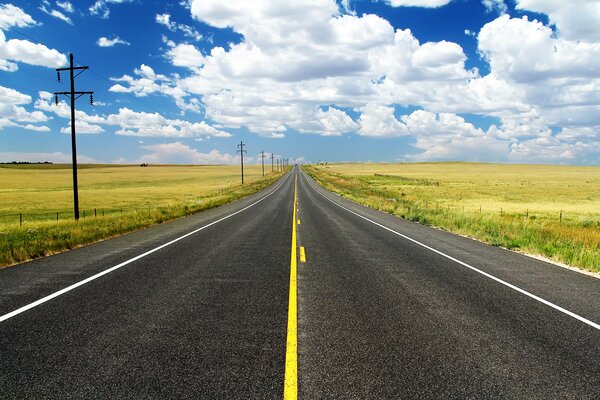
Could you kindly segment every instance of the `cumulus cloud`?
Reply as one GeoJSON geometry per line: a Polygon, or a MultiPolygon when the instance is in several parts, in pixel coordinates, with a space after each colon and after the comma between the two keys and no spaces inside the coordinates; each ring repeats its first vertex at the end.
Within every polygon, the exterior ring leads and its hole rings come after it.
{"type": "Polygon", "coordinates": [[[194,18],[217,27],[230,27],[243,36],[243,41],[228,48],[216,47],[202,59],[201,66],[186,77],[177,80],[177,87],[192,95],[201,96],[209,118],[226,127],[246,127],[257,134],[268,137],[282,137],[288,129],[325,135],[340,134],[343,130],[356,131],[355,122],[333,110],[344,108],[357,108],[369,103],[404,104],[419,101],[436,87],[449,88],[476,76],[476,71],[465,70],[466,55],[457,44],[448,41],[420,43],[409,30],[395,30],[388,21],[376,15],[340,15],[340,9],[334,1],[322,0],[307,3],[299,0],[280,2],[263,0],[255,2],[233,1],[225,3],[216,1],[192,1],[190,10],[194,18]],[[342,130],[333,125],[336,114],[346,122],[342,130]],[[332,105],[336,105],[328,116],[322,113],[332,105]]]}
{"type": "Polygon", "coordinates": [[[175,46],[168,50],[167,55],[173,65],[192,69],[199,68],[204,62],[204,58],[198,49],[194,45],[182,43],[175,46]]]}
{"type": "Polygon", "coordinates": [[[157,164],[235,164],[239,160],[237,156],[226,153],[222,153],[216,150],[214,150],[204,153],[187,145],[180,142],[174,142],[154,145],[142,146],[145,149],[152,152],[142,156],[137,162],[157,164]]]}
{"type": "MultiPolygon", "coordinates": [[[[137,112],[128,108],[120,108],[118,112],[104,116],[88,114],[82,110],[76,110],[77,129],[83,133],[98,133],[103,132],[106,126],[117,127],[116,134],[130,136],[189,138],[222,137],[231,137],[230,133],[216,128],[204,121],[192,122],[180,119],[168,119],[158,113],[137,112]]],[[[56,106],[53,101],[53,95],[48,92],[40,92],[35,104],[37,110],[49,112],[65,119],[70,119],[70,109],[65,101],[60,101],[56,106]]],[[[62,130],[69,131],[69,125],[62,130]]],[[[151,74],[150,70],[146,69],[146,74],[151,74]]]]}
{"type": "Polygon", "coordinates": [[[595,0],[579,0],[559,1],[537,0],[516,0],[516,8],[543,13],[548,15],[551,23],[555,24],[561,37],[568,40],[578,41],[595,42],[600,41],[600,7],[600,3],[595,0]]]}
{"type": "Polygon", "coordinates": [[[0,29],[4,30],[9,29],[14,26],[21,28],[33,26],[37,25],[36,21],[32,17],[26,13],[20,8],[11,4],[0,4],[0,29]]]}
{"type": "Polygon", "coordinates": [[[6,40],[4,33],[0,30],[0,68],[6,71],[16,71],[18,68],[16,62],[20,62],[32,65],[43,66],[51,68],[57,68],[63,66],[66,62],[66,56],[54,49],[50,49],[44,45],[30,42],[26,40],[14,39],[6,40]]]}
{"type": "Polygon", "coordinates": [[[49,131],[48,127],[41,125],[32,125],[36,123],[42,123],[48,121],[48,117],[43,113],[39,111],[35,111],[31,112],[26,110],[24,106],[29,104],[33,101],[30,96],[19,92],[11,88],[0,86],[0,130],[4,127],[17,127],[33,131],[44,132],[49,131]]]}
{"type": "Polygon", "coordinates": [[[359,135],[374,137],[387,137],[408,135],[408,131],[406,125],[397,120],[394,114],[395,110],[394,107],[375,104],[368,104],[359,109],[361,113],[359,120],[360,129],[358,131],[359,135]]]}
{"type": "Polygon", "coordinates": [[[118,44],[126,45],[130,45],[130,43],[122,39],[117,36],[113,37],[115,38],[109,39],[105,37],[100,37],[97,42],[97,45],[101,47],[110,47],[114,46],[118,44]]]}

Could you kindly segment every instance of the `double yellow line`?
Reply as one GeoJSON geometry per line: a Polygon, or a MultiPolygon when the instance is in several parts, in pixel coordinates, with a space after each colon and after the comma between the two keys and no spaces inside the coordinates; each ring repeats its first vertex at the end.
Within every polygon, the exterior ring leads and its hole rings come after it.
{"type": "Polygon", "coordinates": [[[290,283],[288,313],[287,337],[285,370],[284,387],[284,400],[296,400],[298,396],[298,374],[297,351],[298,347],[297,336],[297,176],[296,174],[294,185],[293,220],[292,221],[292,238],[290,268],[290,283]]]}

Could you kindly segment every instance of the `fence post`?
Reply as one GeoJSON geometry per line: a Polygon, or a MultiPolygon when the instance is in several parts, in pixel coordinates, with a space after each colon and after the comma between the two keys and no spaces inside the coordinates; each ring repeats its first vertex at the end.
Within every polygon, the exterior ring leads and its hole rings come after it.
{"type": "Polygon", "coordinates": [[[102,211],[102,215],[104,218],[105,212],[104,214],[104,209],[100,210],[102,211]]]}
{"type": "Polygon", "coordinates": [[[97,217],[97,211],[95,207],[94,210],[94,217],[97,217]]]}
{"type": "Polygon", "coordinates": [[[59,214],[57,211],[56,216],[56,220],[58,223],[59,219],[59,214]]]}
{"type": "Polygon", "coordinates": [[[19,217],[20,226],[22,226],[23,219],[22,216],[22,212],[21,214],[20,212],[19,217]]]}
{"type": "Polygon", "coordinates": [[[562,225],[562,217],[563,213],[561,209],[559,217],[559,225],[562,225]]]}
{"type": "Polygon", "coordinates": [[[83,215],[84,220],[86,216],[86,212],[84,209],[83,214],[83,215]]]}
{"type": "Polygon", "coordinates": [[[526,219],[528,219],[528,208],[526,211],[526,219]]]}

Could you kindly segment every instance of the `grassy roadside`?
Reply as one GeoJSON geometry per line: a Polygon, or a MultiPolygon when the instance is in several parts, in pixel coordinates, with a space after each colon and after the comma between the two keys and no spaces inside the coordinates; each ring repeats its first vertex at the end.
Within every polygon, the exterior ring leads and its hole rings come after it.
{"type": "Polygon", "coordinates": [[[163,206],[130,211],[120,214],[111,214],[104,217],[81,219],[77,222],[73,220],[55,221],[38,221],[27,223],[22,226],[14,225],[0,226],[0,268],[36,258],[57,253],[144,228],[225,204],[256,193],[274,183],[284,172],[270,174],[262,178],[257,178],[244,185],[233,185],[221,190],[212,192],[193,202],[188,201],[177,204],[169,203],[163,206]]]}
{"type": "Polygon", "coordinates": [[[538,216],[511,211],[502,213],[494,212],[482,212],[478,209],[450,206],[425,195],[427,187],[433,193],[438,193],[456,182],[446,183],[424,178],[394,177],[383,175],[350,175],[338,172],[335,167],[305,166],[304,170],[324,187],[353,201],[406,219],[479,239],[492,245],[539,255],[570,265],[591,271],[600,272],[600,223],[592,219],[566,219],[560,220],[542,215],[538,216]]]}

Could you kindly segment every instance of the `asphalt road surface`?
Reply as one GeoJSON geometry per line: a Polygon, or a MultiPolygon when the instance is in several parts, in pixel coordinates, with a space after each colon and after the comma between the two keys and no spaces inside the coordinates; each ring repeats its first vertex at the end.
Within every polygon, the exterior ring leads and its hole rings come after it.
{"type": "Polygon", "coordinates": [[[235,203],[73,251],[0,270],[0,398],[146,398],[277,399],[287,399],[474,399],[493,398],[544,399],[600,399],[600,279],[582,274],[362,207],[324,190],[297,168],[272,187],[235,203]]]}

